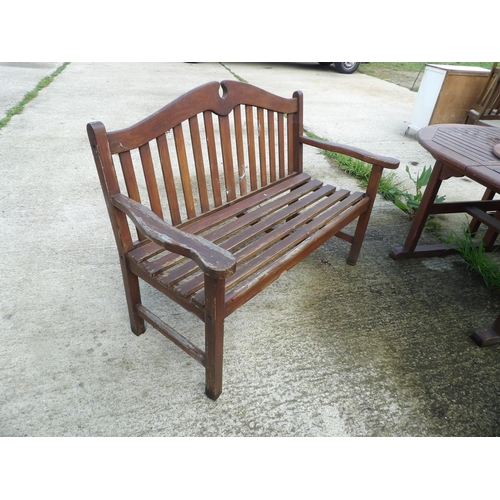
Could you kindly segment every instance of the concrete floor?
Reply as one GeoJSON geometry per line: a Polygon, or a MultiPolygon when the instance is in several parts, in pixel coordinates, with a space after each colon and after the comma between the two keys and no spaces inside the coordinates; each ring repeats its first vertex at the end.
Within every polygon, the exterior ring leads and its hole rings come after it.
{"type": "MultiPolygon", "coordinates": [[[[354,267],[345,265],[346,249],[341,240],[328,242],[226,321],[224,389],[216,403],[204,397],[204,369],[151,327],[138,339],[130,331],[116,250],[85,130],[88,121],[101,120],[110,130],[127,126],[151,113],[189,89],[212,80],[234,79],[234,75],[286,97],[296,89],[304,90],[306,127],[318,135],[401,159],[400,180],[407,183],[406,164],[415,170],[434,163],[414,138],[405,136],[416,93],[362,74],[344,75],[312,63],[127,63],[72,63],[0,132],[0,174],[2,178],[0,265],[0,436],[498,436],[500,432],[500,349],[479,349],[468,337],[476,327],[489,326],[498,313],[499,293],[468,272],[459,257],[394,262],[388,256],[391,247],[401,245],[411,224],[406,215],[392,204],[378,198],[358,264],[354,267]]],[[[192,332],[192,340],[202,344],[202,323],[146,288],[144,302],[159,311],[181,331],[192,332]]],[[[351,189],[357,183],[331,166],[325,158],[312,149],[306,155],[305,170],[330,183],[351,189]]],[[[18,67],[26,76],[1,103],[6,110],[39,80],[41,68],[18,67]]],[[[460,178],[450,182],[446,197],[476,196],[483,190],[460,178]]],[[[0,78],[18,82],[13,66],[0,66],[0,78]]],[[[443,228],[458,228],[463,221],[442,217],[443,228]]],[[[41,71],[49,74],[61,63],[51,63],[41,71]]]]}

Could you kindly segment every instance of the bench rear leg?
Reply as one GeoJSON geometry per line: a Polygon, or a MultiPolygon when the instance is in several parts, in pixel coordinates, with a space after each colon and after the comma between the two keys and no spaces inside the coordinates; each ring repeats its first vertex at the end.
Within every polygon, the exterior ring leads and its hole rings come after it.
{"type": "Polygon", "coordinates": [[[223,356],[224,321],[225,317],[225,279],[215,279],[205,276],[205,364],[206,382],[205,393],[210,399],[215,400],[218,398],[222,390],[223,356]]]}

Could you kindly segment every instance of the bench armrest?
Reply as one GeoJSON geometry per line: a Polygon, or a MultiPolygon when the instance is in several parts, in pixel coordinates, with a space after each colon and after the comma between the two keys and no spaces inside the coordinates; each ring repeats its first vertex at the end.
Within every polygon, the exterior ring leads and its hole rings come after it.
{"type": "Polygon", "coordinates": [[[224,278],[233,274],[236,269],[236,259],[232,254],[200,236],[190,234],[178,229],[164,221],[148,208],[120,193],[119,193],[111,196],[113,205],[128,216],[142,233],[154,242],[168,250],[191,259],[196,262],[204,273],[213,278],[224,278]]]}
{"type": "Polygon", "coordinates": [[[370,164],[379,166],[384,168],[397,169],[400,163],[399,160],[389,157],[373,154],[364,150],[349,146],[325,141],[317,139],[310,138],[306,136],[300,136],[299,138],[300,142],[323,149],[352,157],[370,164]]]}

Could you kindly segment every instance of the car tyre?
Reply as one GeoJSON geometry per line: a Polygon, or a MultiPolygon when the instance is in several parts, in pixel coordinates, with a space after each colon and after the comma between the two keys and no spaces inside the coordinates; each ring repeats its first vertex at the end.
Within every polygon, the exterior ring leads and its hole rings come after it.
{"type": "Polygon", "coordinates": [[[337,71],[344,74],[351,74],[353,73],[359,68],[360,64],[359,62],[335,62],[334,64],[337,71]]]}

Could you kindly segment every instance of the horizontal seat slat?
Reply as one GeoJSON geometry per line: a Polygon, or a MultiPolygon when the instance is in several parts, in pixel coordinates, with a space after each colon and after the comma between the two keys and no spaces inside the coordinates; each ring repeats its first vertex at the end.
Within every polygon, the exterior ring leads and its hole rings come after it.
{"type": "Polygon", "coordinates": [[[301,173],[302,174],[292,175],[278,181],[274,184],[258,190],[248,195],[240,197],[235,201],[214,209],[210,212],[205,213],[194,219],[178,226],[178,228],[193,234],[197,234],[233,217],[245,212],[255,206],[266,201],[269,197],[273,197],[292,189],[295,189],[311,179],[309,175],[301,173]]]}
{"type": "MultiPolygon", "coordinates": [[[[287,191],[300,189],[303,184],[311,180],[308,175],[300,176],[294,176],[285,182],[278,182],[269,189],[266,193],[260,192],[230,206],[227,211],[219,212],[218,210],[208,214],[204,214],[199,218],[192,220],[190,224],[186,225],[181,229],[193,234],[199,234],[203,231],[224,223],[244,212],[250,210],[274,197],[282,194],[287,191]]],[[[135,261],[139,263],[151,258],[165,250],[159,246],[151,242],[146,246],[141,246],[132,250],[129,254],[135,261]]],[[[178,259],[177,255],[171,253],[167,253],[158,259],[153,263],[145,264],[145,269],[150,273],[155,274],[173,265],[178,259]]],[[[322,184],[318,181],[309,185],[309,190],[317,188],[322,184]]]]}
{"type": "MultiPolygon", "coordinates": [[[[235,253],[238,260],[237,272],[226,280],[226,292],[230,289],[260,269],[278,258],[305,239],[311,234],[316,231],[343,212],[360,202],[365,196],[361,193],[353,193],[341,201],[328,198],[321,204],[316,205],[295,218],[290,220],[274,231],[267,234],[252,244],[235,253]]],[[[196,303],[201,304],[204,300],[200,295],[204,291],[196,292],[204,285],[196,278],[176,289],[183,297],[198,292],[193,299],[196,303]]]]}
{"type": "MultiPolygon", "coordinates": [[[[335,191],[335,188],[331,186],[324,186],[316,191],[307,196],[284,207],[281,205],[280,209],[276,211],[267,217],[252,225],[242,224],[239,231],[228,239],[219,244],[220,247],[232,252],[238,247],[270,229],[277,224],[289,218],[295,217],[300,211],[335,191]]],[[[160,279],[162,282],[170,286],[184,279],[198,270],[198,266],[192,262],[189,261],[160,279]]],[[[327,198],[328,204],[333,204],[339,199],[348,195],[348,191],[342,190],[327,198]]],[[[198,276],[197,283],[202,287],[204,281],[198,276]]],[[[295,220],[286,227],[292,227],[298,224],[295,220]]],[[[212,238],[210,241],[217,243],[212,238]]]]}
{"type": "MultiPolygon", "coordinates": [[[[350,209],[346,211],[337,218],[332,219],[326,226],[319,231],[311,232],[311,236],[304,239],[297,245],[279,259],[274,260],[267,266],[260,269],[245,280],[240,282],[237,286],[232,287],[225,295],[225,315],[229,315],[279,277],[281,273],[291,268],[335,234],[343,227],[357,218],[366,208],[371,201],[366,197],[350,209]]],[[[204,291],[202,290],[192,297],[192,303],[198,307],[203,308],[205,299],[204,291]]]]}

